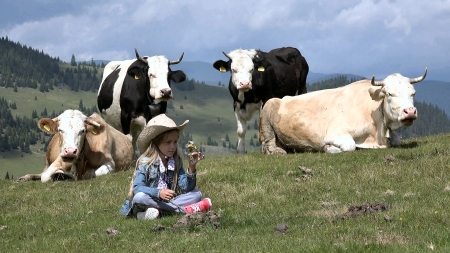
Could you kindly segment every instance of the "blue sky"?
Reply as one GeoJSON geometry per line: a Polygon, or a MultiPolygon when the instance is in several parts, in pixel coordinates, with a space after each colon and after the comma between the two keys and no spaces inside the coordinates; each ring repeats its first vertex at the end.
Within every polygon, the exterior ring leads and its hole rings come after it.
{"type": "Polygon", "coordinates": [[[224,58],[222,51],[229,52],[237,48],[249,49],[253,48],[268,51],[276,47],[289,46],[297,47],[308,61],[311,72],[328,74],[337,73],[347,73],[382,79],[391,73],[400,73],[409,77],[420,76],[428,66],[428,80],[450,81],[450,0],[419,1],[411,0],[348,0],[344,1],[298,0],[271,1],[265,0],[243,0],[217,1],[201,0],[179,1],[168,0],[158,1],[74,0],[70,1],[50,0],[3,0],[0,6],[0,36],[43,51],[68,63],[73,53],[77,60],[121,60],[134,58],[134,47],[143,55],[163,55],[172,60],[185,53],[183,61],[202,61],[212,63],[216,60],[224,58]]]}

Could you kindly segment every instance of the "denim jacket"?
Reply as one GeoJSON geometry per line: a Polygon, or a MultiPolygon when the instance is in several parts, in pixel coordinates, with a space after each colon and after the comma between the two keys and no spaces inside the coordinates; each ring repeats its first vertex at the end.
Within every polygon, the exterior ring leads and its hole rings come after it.
{"type": "MultiPolygon", "coordinates": [[[[143,192],[151,197],[156,200],[160,200],[159,195],[160,189],[157,189],[160,173],[159,168],[160,164],[159,160],[151,164],[140,164],[135,172],[135,177],[133,183],[133,193],[143,192]]],[[[180,166],[178,173],[178,186],[181,190],[184,193],[192,191],[196,186],[196,173],[188,174],[184,171],[181,158],[179,162],[180,166]]],[[[132,208],[132,200],[126,199],[120,210],[123,214],[128,216],[132,208]]],[[[169,181],[173,182],[174,171],[168,171],[169,181]]],[[[148,160],[148,158],[143,158],[142,161],[144,162],[148,160]]],[[[171,187],[171,188],[175,189],[175,187],[171,187]]]]}

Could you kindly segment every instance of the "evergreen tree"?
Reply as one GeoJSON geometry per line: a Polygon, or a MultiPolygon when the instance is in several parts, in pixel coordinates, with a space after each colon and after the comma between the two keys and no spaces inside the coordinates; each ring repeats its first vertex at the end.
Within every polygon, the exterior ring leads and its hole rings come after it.
{"type": "Polygon", "coordinates": [[[79,109],[80,111],[84,111],[85,110],[82,99],[80,99],[79,105],[79,109]]]}
{"type": "Polygon", "coordinates": [[[249,145],[254,147],[255,145],[253,141],[253,138],[250,139],[250,144],[249,145]]]}
{"type": "Polygon", "coordinates": [[[77,66],[76,60],[74,55],[72,53],[71,61],[70,65],[73,66],[77,66]]]}

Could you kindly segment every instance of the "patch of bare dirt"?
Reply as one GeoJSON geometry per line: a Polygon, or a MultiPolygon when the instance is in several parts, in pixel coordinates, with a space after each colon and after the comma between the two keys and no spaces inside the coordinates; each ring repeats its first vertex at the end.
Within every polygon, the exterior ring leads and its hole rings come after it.
{"type": "Polygon", "coordinates": [[[209,211],[205,213],[201,212],[189,214],[184,215],[184,216],[177,220],[175,224],[173,224],[173,228],[178,228],[194,226],[197,227],[201,227],[207,225],[211,225],[215,228],[221,227],[220,226],[220,215],[217,214],[213,211],[209,211]]]}
{"type": "Polygon", "coordinates": [[[350,206],[347,212],[340,214],[335,217],[338,219],[343,219],[354,218],[364,214],[371,214],[380,211],[385,211],[388,209],[388,205],[386,203],[380,202],[376,202],[372,204],[365,204],[357,206],[355,205],[350,206]]]}

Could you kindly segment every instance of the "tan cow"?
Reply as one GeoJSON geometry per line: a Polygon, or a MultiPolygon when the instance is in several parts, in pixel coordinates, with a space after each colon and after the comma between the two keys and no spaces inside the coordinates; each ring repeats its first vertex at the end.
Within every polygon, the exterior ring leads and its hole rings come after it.
{"type": "Polygon", "coordinates": [[[338,88],[318,91],[294,97],[287,96],[282,99],[275,98],[268,101],[260,113],[259,139],[262,145],[262,152],[266,154],[300,152],[312,150],[321,151],[328,153],[338,153],[344,151],[353,151],[357,148],[386,148],[390,145],[400,145],[400,138],[392,131],[404,126],[411,126],[417,117],[417,111],[413,104],[413,98],[415,94],[415,90],[412,84],[422,81],[426,77],[427,68],[423,76],[412,79],[404,77],[398,73],[390,75],[382,81],[375,81],[374,77],[370,80],[363,80],[338,88]]]}
{"type": "Polygon", "coordinates": [[[133,148],[130,140],[122,133],[107,124],[99,114],[95,113],[88,117],[77,110],[66,110],[55,119],[45,118],[39,120],[38,125],[41,130],[54,135],[49,144],[46,156],[46,165],[42,174],[28,174],[18,179],[19,182],[34,180],[40,180],[44,182],[52,180],[65,179],[70,178],[79,180],[82,179],[87,179],[107,174],[126,169],[132,165],[133,156],[133,148]]]}

